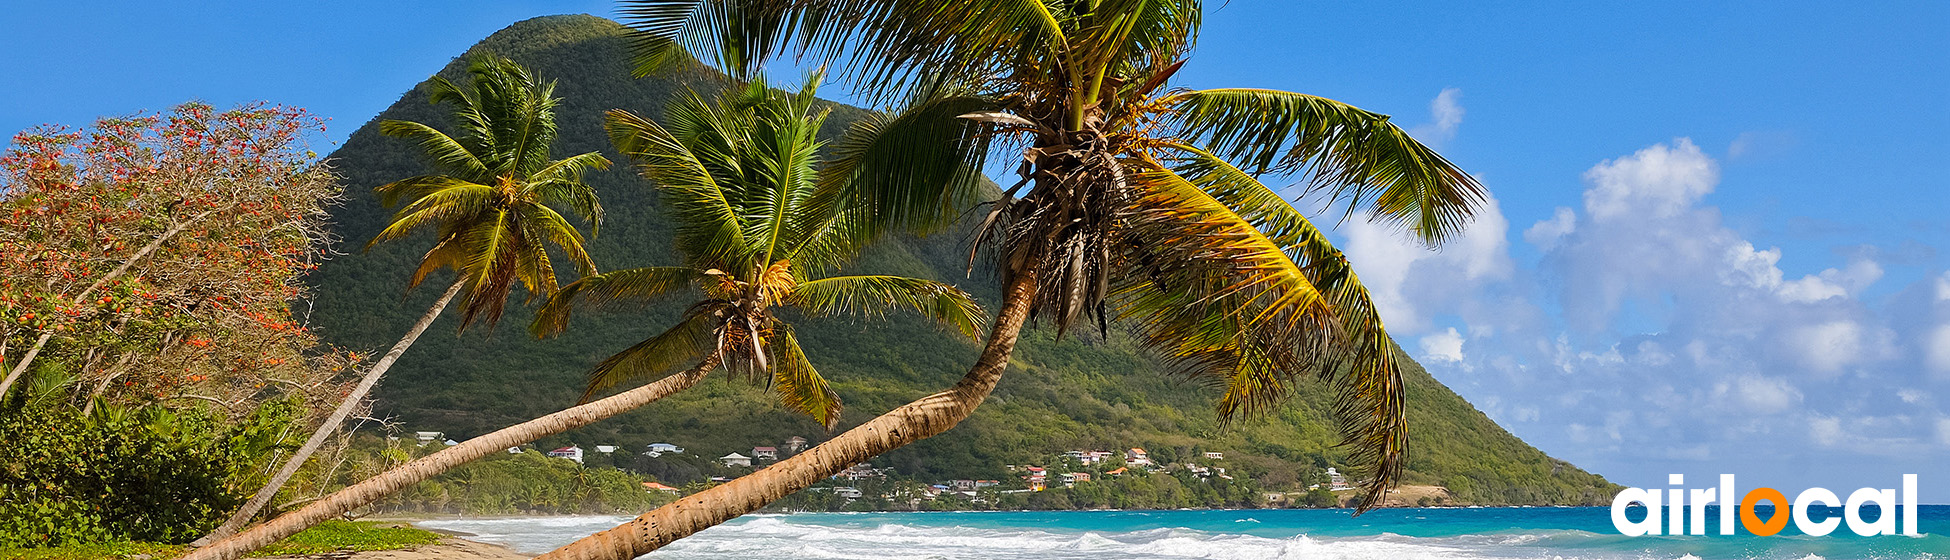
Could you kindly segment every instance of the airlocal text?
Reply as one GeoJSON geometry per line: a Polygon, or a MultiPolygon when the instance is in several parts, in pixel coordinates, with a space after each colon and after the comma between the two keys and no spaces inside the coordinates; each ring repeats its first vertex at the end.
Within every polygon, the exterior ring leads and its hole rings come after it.
{"type": "MultiPolygon", "coordinates": [[[[1735,515],[1747,532],[1759,536],[1772,536],[1783,530],[1791,519],[1802,533],[1813,536],[1827,536],[1845,521],[1851,531],[1860,536],[1897,535],[1896,490],[1864,488],[1852,492],[1844,503],[1835,493],[1823,488],[1810,488],[1801,492],[1790,505],[1782,491],[1763,487],[1741,494],[1737,492],[1734,474],[1721,474],[1717,488],[1691,489],[1677,488],[1685,482],[1682,474],[1671,474],[1669,478],[1670,489],[1663,493],[1658,489],[1627,488],[1616,496],[1611,507],[1611,518],[1616,530],[1627,536],[1658,535],[1693,535],[1706,535],[1708,504],[1718,505],[1718,535],[1735,535],[1735,515]],[[1842,518],[1829,517],[1816,522],[1810,517],[1810,508],[1817,505],[1827,507],[1842,506],[1842,518]],[[1626,510],[1635,503],[1645,506],[1646,514],[1643,520],[1635,522],[1628,519],[1626,510]],[[1876,520],[1863,520],[1862,507],[1874,503],[1880,511],[1876,520]],[[1764,500],[1773,506],[1772,516],[1762,520],[1755,507],[1764,500]],[[1737,504],[1730,499],[1740,495],[1737,504]]],[[[1901,501],[1902,535],[1917,536],[1917,475],[1906,474],[1902,476],[1901,501]]]]}

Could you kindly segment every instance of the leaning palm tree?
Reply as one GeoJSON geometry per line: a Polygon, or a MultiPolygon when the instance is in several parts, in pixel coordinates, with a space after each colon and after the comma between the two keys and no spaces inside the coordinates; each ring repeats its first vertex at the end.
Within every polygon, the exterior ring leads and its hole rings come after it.
{"type": "Polygon", "coordinates": [[[678,227],[677,243],[686,260],[683,265],[622,270],[586,277],[564,287],[542,307],[531,330],[543,337],[563,331],[575,309],[651,299],[695,286],[704,294],[673,327],[601,362],[591,373],[583,404],[472,439],[389,470],[217,544],[196,551],[184,560],[233,559],[467,462],[618,415],[696,385],[714,368],[770,382],[786,407],[804,413],[830,428],[838,422],[842,404],[799,346],[791,325],[774,314],[779,307],[794,308],[809,315],[862,314],[873,316],[900,309],[916,311],[972,338],[978,338],[985,314],[966,292],[934,281],[894,276],[824,275],[854,255],[863,236],[861,206],[838,203],[847,190],[843,181],[820,181],[822,168],[846,168],[845,162],[821,162],[815,136],[826,113],[813,110],[813,84],[789,97],[756,82],[713,105],[692,95],[668,109],[669,129],[624,111],[612,111],[607,125],[620,151],[642,161],[645,175],[659,184],[661,196],[678,227]],[[590,403],[590,398],[619,385],[658,377],[662,378],[590,403]]]}
{"type": "Polygon", "coordinates": [[[922,95],[933,108],[866,125],[882,127],[878,143],[859,145],[862,198],[875,199],[882,221],[938,227],[971,193],[962,184],[915,180],[942,165],[980,165],[993,146],[1021,158],[1020,181],[992,201],[976,237],[996,255],[1005,293],[987,344],[976,365],[952,388],[897,408],[799,455],[546,554],[542,558],[629,559],[790,494],[857,462],[944,431],[972,413],[998,382],[1023,325],[1033,313],[1063,329],[1117,320],[1184,375],[1219,386],[1218,413],[1224,419],[1265,410],[1293,392],[1302,376],[1320,376],[1336,391],[1335,409],[1346,443],[1367,471],[1363,508],[1372,507],[1398,477],[1407,443],[1403,383],[1393,347],[1365,290],[1324,234],[1261,179],[1297,175],[1352,214],[1365,211],[1435,244],[1462,228],[1485,196],[1472,178],[1380,115],[1320,97],[1262,89],[1185,90],[1168,87],[1194,42],[1203,9],[1197,0],[639,0],[624,3],[638,31],[639,70],[648,70],[685,48],[737,75],[752,72],[768,60],[791,51],[837,67],[873,100],[922,95]]]}
{"type": "Polygon", "coordinates": [[[467,293],[460,330],[481,319],[491,327],[498,320],[515,281],[519,279],[531,298],[552,295],[559,287],[546,245],[554,245],[584,275],[596,272],[577,229],[551,205],[561,206],[597,227],[603,215],[594,190],[581,180],[587,170],[608,168],[609,161],[595,151],[553,161],[549,153],[556,136],[554,82],[541,82],[526,69],[508,59],[487,55],[470,63],[471,88],[464,88],[437,76],[431,82],[431,103],[451,103],[460,134],[458,139],[422,123],[389,120],[379,123],[382,134],[416,140],[443,174],[408,178],[375,188],[383,205],[406,204],[367,246],[402,238],[420,229],[433,228],[438,238],[408,282],[409,291],[434,271],[451,266],[457,277],[401,339],[364,374],[361,381],[268,482],[221,526],[198,541],[199,545],[224,539],[245,526],[359,405],[384,374],[457,296],[467,293]]]}

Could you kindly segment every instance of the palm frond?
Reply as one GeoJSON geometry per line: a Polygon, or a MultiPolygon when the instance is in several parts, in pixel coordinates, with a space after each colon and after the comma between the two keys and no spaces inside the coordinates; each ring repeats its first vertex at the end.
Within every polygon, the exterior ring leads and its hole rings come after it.
{"type": "MultiPolygon", "coordinates": [[[[385,135],[419,141],[420,150],[438,165],[454,175],[476,181],[483,180],[489,175],[486,165],[471,151],[459,141],[436,129],[417,122],[393,120],[386,120],[379,123],[379,131],[385,135]]],[[[381,203],[390,206],[391,202],[381,203]]]]}
{"type": "Polygon", "coordinates": [[[611,110],[604,122],[618,150],[638,160],[643,174],[658,183],[659,194],[672,218],[678,222],[677,247],[686,254],[705,260],[744,260],[750,251],[743,227],[744,220],[725,187],[705,164],[688,147],[660,125],[626,111],[611,110]]]}
{"type": "Polygon", "coordinates": [[[973,339],[979,339],[987,320],[985,312],[972,296],[958,288],[930,280],[893,276],[840,276],[819,279],[801,283],[783,300],[784,304],[801,308],[813,314],[827,316],[846,314],[870,317],[880,317],[891,311],[904,308],[940,322],[973,339]]]}
{"type": "Polygon", "coordinates": [[[920,99],[889,115],[874,114],[855,122],[834,145],[821,177],[830,192],[847,193],[866,219],[878,224],[927,232],[952,224],[964,210],[979,201],[984,183],[981,172],[991,145],[993,124],[963,116],[995,109],[997,102],[976,95],[944,94],[920,99]]]}
{"type": "Polygon", "coordinates": [[[789,326],[779,324],[765,342],[770,355],[772,389],[779,394],[782,406],[806,414],[829,430],[837,427],[843,407],[838,396],[805,355],[789,326]]]}
{"type": "Polygon", "coordinates": [[[1299,263],[1334,308],[1340,329],[1332,351],[1322,362],[1317,374],[1336,388],[1335,410],[1346,445],[1354,447],[1357,463],[1375,466],[1363,474],[1370,482],[1362,507],[1378,504],[1386,488],[1398,480],[1407,443],[1404,388],[1395,345],[1386,332],[1373,301],[1344,256],[1318,228],[1263,183],[1212,154],[1183,145],[1177,172],[1249,221],[1299,263]]]}
{"type": "Polygon", "coordinates": [[[398,212],[390,223],[365,246],[368,250],[377,243],[401,238],[422,227],[433,225],[442,226],[470,219],[492,206],[492,188],[445,177],[417,177],[379,187],[383,198],[400,191],[412,191],[412,201],[398,212]]]}
{"type": "Polygon", "coordinates": [[[553,336],[566,329],[569,317],[578,306],[587,309],[624,301],[646,301],[685,288],[706,276],[691,267],[668,266],[627,269],[587,276],[569,284],[557,292],[539,309],[530,330],[537,337],[553,336]]]}
{"type": "Polygon", "coordinates": [[[529,188],[536,191],[543,203],[563,205],[591,224],[591,237],[598,235],[603,216],[603,210],[593,187],[583,182],[584,175],[589,171],[607,169],[612,163],[598,152],[588,152],[553,162],[529,177],[529,188]]]}
{"type": "Polygon", "coordinates": [[[1265,89],[1213,89],[1176,93],[1164,99],[1181,138],[1204,144],[1211,153],[1240,164],[1255,175],[1271,172],[1308,174],[1313,188],[1326,190],[1347,203],[1347,216],[1365,208],[1383,221],[1406,227],[1427,243],[1438,243],[1461,230],[1485,200],[1485,193],[1475,179],[1392,123],[1387,116],[1321,97],[1265,89]]]}
{"type": "Polygon", "coordinates": [[[685,364],[693,363],[718,350],[716,332],[722,325],[727,303],[713,300],[700,303],[691,307],[677,324],[662,332],[600,362],[588,375],[588,384],[582,399],[585,403],[607,389],[630,382],[644,380],[659,376],[685,364]]]}

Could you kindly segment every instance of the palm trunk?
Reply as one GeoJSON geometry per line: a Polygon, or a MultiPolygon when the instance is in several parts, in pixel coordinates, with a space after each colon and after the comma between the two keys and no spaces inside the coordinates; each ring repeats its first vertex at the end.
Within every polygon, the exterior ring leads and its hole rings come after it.
{"type": "MultiPolygon", "coordinates": [[[[72,305],[79,306],[97,290],[123,275],[138,262],[160,248],[163,244],[195,223],[212,214],[217,210],[207,210],[173,225],[110,272],[80,292],[74,299],[72,305]]],[[[50,330],[42,333],[35,342],[0,383],[0,397],[4,396],[11,387],[33,362],[51,339],[54,333],[50,330]]]]}
{"type": "Polygon", "coordinates": [[[1036,287],[1033,274],[1018,274],[1012,279],[990,338],[977,364],[951,389],[919,399],[858,426],[825,443],[763,469],[651,511],[623,525],[595,534],[540,556],[537,560],[628,560],[653,551],[676,540],[760,508],[867,459],[945,431],[967,418],[994,388],[1004,370],[1035,295],[1036,287]]]}
{"type": "Polygon", "coordinates": [[[433,322],[466,284],[465,278],[460,278],[450,287],[410,329],[402,339],[366,373],[359,384],[264,486],[222,525],[193,544],[199,546],[228,537],[246,525],[275,495],[278,491],[359,405],[384,374],[433,322]]]}
{"type": "Polygon", "coordinates": [[[331,518],[371,503],[401,489],[461,465],[540,438],[558,434],[624,413],[694,386],[719,364],[719,356],[714,354],[693,368],[626,392],[570,408],[475,438],[413,461],[343,489],[297,510],[237,535],[192,552],[178,560],[233,560],[331,518]]]}

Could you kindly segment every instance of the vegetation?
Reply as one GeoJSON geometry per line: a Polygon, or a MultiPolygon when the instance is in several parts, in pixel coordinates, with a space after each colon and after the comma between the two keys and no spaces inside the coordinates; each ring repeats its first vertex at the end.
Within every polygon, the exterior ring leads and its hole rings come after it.
{"type": "Polygon", "coordinates": [[[324,210],[339,194],[332,174],[303,149],[298,138],[319,123],[299,110],[252,105],[222,112],[193,102],[162,115],[104,119],[85,129],[44,128],[22,133],[0,160],[0,349],[10,381],[0,397],[0,541],[20,547],[122,538],[180,543],[213,526],[263,479],[263,468],[290,450],[286,435],[302,430],[344,387],[334,378],[358,359],[324,346],[291,312],[306,296],[298,278],[313,267],[324,240],[324,210]]]}
{"type": "Polygon", "coordinates": [[[816,135],[826,112],[813,110],[815,79],[796,95],[774,92],[761,82],[711,103],[692,94],[669,109],[675,125],[668,129],[627,112],[613,112],[609,123],[615,143],[657,180],[680,228],[676,239],[687,258],[684,266],[635,268],[587,276],[561,289],[540,311],[533,329],[544,337],[565,329],[572,310],[621,301],[649,300],[699,284],[704,298],[691,305],[677,324],[601,362],[592,370],[583,401],[605,389],[666,374],[675,367],[689,369],[634,389],[496,431],[358,483],[243,534],[198,550],[189,559],[235,557],[322,520],[362,507],[418,481],[503,449],[614,416],[693,386],[721,365],[734,376],[766,380],[786,406],[829,426],[838,421],[841,404],[798,343],[791,324],[776,317],[773,309],[793,309],[812,314],[879,315],[902,307],[940,321],[973,338],[983,315],[969,294],[935,281],[886,275],[825,275],[856,253],[867,237],[857,232],[860,208],[842,204],[845,185],[821,180],[816,135]]]}
{"type": "Polygon", "coordinates": [[[1005,287],[990,338],[973,368],[949,389],[913,401],[790,459],[553,551],[544,558],[629,558],[753,510],[865,459],[947,431],[974,412],[999,383],[1027,318],[1044,317],[1060,332],[1088,323],[1107,333],[1110,316],[1181,376],[1219,386],[1219,418],[1263,412],[1292,394],[1296,379],[1316,375],[1332,393],[1337,428],[1364,478],[1359,510],[1376,506],[1401,476],[1408,432],[1398,352],[1344,256],[1299,212],[1258,180],[1263,174],[1302,175],[1338,203],[1408,229],[1432,245],[1462,229],[1485,195],[1473,179],[1380,115],[1323,98],[1254,88],[1180,91],[1165,87],[1189,54],[1204,8],[1195,0],[1149,2],[1100,0],[974,1],[904,0],[754,1],[702,8],[688,1],[645,0],[625,4],[641,29],[642,71],[684,48],[715,56],[720,66],[743,79],[794,43],[813,59],[836,64],[873,96],[917,99],[909,111],[861,125],[876,130],[875,141],[841,146],[841,157],[858,157],[856,190],[880,221],[925,229],[950,221],[978,192],[970,182],[946,180],[984,166],[993,146],[1020,146],[1019,182],[993,200],[976,233],[975,246],[994,250],[1005,287]]]}
{"type": "MultiPolygon", "coordinates": [[[[335,520],[324,523],[264,549],[263,554],[269,556],[326,554],[343,551],[372,551],[406,549],[436,543],[442,538],[438,534],[396,524],[380,522],[335,520]]],[[[27,548],[9,548],[0,544],[0,557],[15,560],[119,560],[133,558],[170,558],[181,554],[185,547],[133,541],[107,541],[81,544],[27,548]]]]}
{"type": "Polygon", "coordinates": [[[364,401],[371,389],[457,295],[467,293],[460,331],[479,318],[492,326],[500,317],[514,282],[518,279],[532,297],[553,295],[557,288],[556,270],[547,249],[552,244],[582,275],[596,272],[579,231],[550,205],[562,206],[598,228],[602,211],[594,190],[581,179],[586,170],[607,168],[609,161],[594,151],[555,161],[549,157],[556,137],[554,84],[541,82],[523,67],[502,57],[482,56],[470,64],[471,90],[442,79],[433,80],[432,103],[451,103],[461,131],[457,138],[415,121],[386,121],[379,124],[382,133],[418,140],[421,149],[445,174],[415,176],[375,188],[385,205],[406,204],[367,246],[401,238],[424,227],[437,230],[438,241],[425,253],[407,286],[410,290],[439,268],[453,268],[457,279],[390,350],[374,364],[305,442],[245,505],[197,544],[207,544],[232,535],[252,519],[364,401]]]}
{"type": "MultiPolygon", "coordinates": [[[[1153,94],[1146,84],[1177,65],[1118,59],[1082,120],[1105,144],[1073,141],[1070,119],[1070,94],[1052,95],[1071,79],[1024,71],[1016,84],[947,84],[886,115],[761,89],[746,89],[670,50],[653,79],[631,80],[629,30],[596,17],[566,16],[527,21],[498,33],[355,134],[332,160],[354,190],[332,219],[337,237],[408,240],[330,259],[298,285],[323,246],[322,209],[337,195],[330,173],[294,148],[302,114],[258,107],[223,113],[192,105],[164,118],[107,120],[86,134],[42,130],[0,157],[0,269],[0,358],[12,387],[0,394],[0,507],[7,546],[138,538],[179,542],[211,526],[291,455],[295,440],[348,391],[359,357],[319,343],[368,349],[396,342],[385,333],[535,316],[503,303],[516,279],[546,296],[556,280],[535,265],[547,257],[691,269],[682,204],[595,160],[682,156],[648,151],[645,130],[681,135],[681,93],[789,98],[800,115],[823,115],[786,136],[832,181],[805,181],[808,194],[846,182],[878,194],[864,207],[901,209],[888,221],[945,228],[932,237],[887,236],[889,225],[863,221],[855,239],[882,236],[855,264],[791,262],[793,286],[871,270],[1006,306],[1012,324],[1033,306],[1052,328],[1000,329],[977,380],[946,396],[958,410],[930,417],[903,412],[875,427],[960,428],[914,444],[883,440],[818,459],[822,469],[872,457],[901,473],[863,501],[772,485],[757,496],[799,509],[1182,507],[1255,506],[1263,491],[1299,493],[1330,465],[1346,471],[1400,451],[1399,419],[1416,445],[1397,464],[1400,482],[1445,485],[1461,503],[1594,504],[1612,485],[1522,444],[1421,370],[1372,325],[1307,321],[1363,316],[1357,284],[1325,265],[1290,271],[1278,259],[1334,264],[1337,254],[1283,202],[1266,199],[1249,171],[1290,171],[1326,160],[1292,159],[1294,153],[1343,148],[1290,144],[1252,153],[1244,138],[1303,136],[1315,110],[1374,125],[1381,117],[1306,96],[1153,94]],[[560,120],[548,145],[584,154],[563,181],[471,178],[452,165],[480,136],[431,137],[476,121],[427,101],[499,98],[522,87],[466,91],[453,84],[492,53],[563,81],[516,106],[560,120]],[[446,294],[398,294],[439,267],[471,260],[424,247],[457,247],[456,228],[388,228],[476,206],[445,204],[478,188],[535,195],[530,208],[569,207],[595,225],[594,189],[605,192],[604,237],[585,239],[562,218],[581,250],[530,248],[510,267],[465,269],[446,294]],[[1003,464],[1032,464],[1069,449],[1116,449],[1145,446],[1163,464],[1224,450],[1234,480],[1194,479],[1172,470],[973,502],[910,500],[918,484],[962,478],[1013,480],[1003,464]],[[1165,262],[1215,237],[1235,240],[1268,268],[1244,283],[1265,296],[1242,316],[1193,269],[1119,269],[1133,262],[1165,262]],[[1048,214],[1052,184],[1129,205],[1122,225],[1072,231],[1048,214]],[[1007,195],[971,171],[981,150],[988,138],[1032,147],[1028,177],[1007,195]],[[1292,350],[1304,368],[1239,367],[1283,333],[1319,331],[1321,346],[1292,350]],[[1023,238],[1118,248],[1108,260],[1047,244],[1002,267],[1011,290],[969,255],[1013,254],[1023,238]],[[258,178],[251,190],[181,191],[184,179],[231,172],[258,178]],[[1161,348],[1204,312],[1237,322],[1196,342],[1161,348]],[[444,302],[470,286],[501,290],[460,317],[439,318],[444,302]],[[633,139],[613,153],[602,115],[617,108],[635,115],[633,139]],[[1052,277],[1049,258],[1077,263],[1106,290],[1052,277]],[[901,185],[873,166],[903,161],[948,163],[904,172],[929,179],[901,185]],[[1353,426],[1369,445],[1341,446],[1349,411],[1380,412],[1353,426]],[[1117,128],[1146,117],[1164,125],[1148,137],[1117,128]],[[1245,320],[1248,316],[1293,318],[1298,331],[1245,320]],[[381,204],[390,192],[408,202],[391,220],[381,204]],[[1207,294],[1200,302],[1145,298],[1169,293],[1207,294]],[[420,151],[381,136],[390,131],[420,140],[420,151]],[[93,244],[90,220],[120,241],[93,244]],[[951,193],[915,191],[914,184],[958,185],[951,193]],[[1365,382],[1381,388],[1352,397],[1337,392],[1365,382]],[[971,214],[970,202],[1002,200],[971,214]],[[1278,124],[1250,120],[1271,110],[1278,124]],[[1107,187],[1102,176],[1136,178],[1107,187]]],[[[695,456],[593,455],[588,466],[493,448],[489,459],[400,479],[398,494],[360,510],[538,514],[643,511],[669,499],[639,486],[651,477],[712,499],[753,494],[713,489],[706,477],[747,475],[708,458],[801,435],[818,442],[955,381],[985,350],[921,317],[891,315],[874,327],[826,315],[877,294],[789,309],[771,301],[759,326],[788,324],[799,354],[818,357],[818,381],[785,387],[801,399],[781,402],[760,383],[707,383],[595,426],[544,415],[544,447],[681,443],[695,456]]],[[[430,337],[398,363],[372,415],[464,438],[577,404],[601,358],[683,322],[686,306],[664,299],[635,315],[578,313],[558,339],[430,337]]],[[[274,510],[306,504],[343,486],[410,465],[421,450],[367,442],[303,460],[288,487],[254,494],[274,510]]],[[[1453,223],[1374,184],[1340,181],[1425,237],[1453,223]]],[[[707,291],[727,300],[768,280],[754,266],[704,265],[707,291]]],[[[1083,37],[1098,22],[1069,11],[1055,16],[1066,37],[1083,37]]],[[[905,306],[972,313],[964,303],[909,297],[905,306]]],[[[1329,162],[1398,178],[1395,167],[1357,158],[1329,162]]],[[[550,237],[490,220],[486,229],[534,241],[550,237]]],[[[101,555],[157,549],[107,540],[101,555]]],[[[779,364],[778,354],[761,350],[736,359],[779,364]]],[[[839,66],[857,79],[875,62],[839,66]]]]}
{"type": "MultiPolygon", "coordinates": [[[[1031,463],[1069,449],[1143,447],[1158,455],[1218,450],[1270,491],[1300,491],[1308,474],[1352,464],[1334,431],[1331,402],[1313,379],[1296,380],[1294,398],[1263,416],[1222,425],[1209,411],[1216,392],[1178,380],[1130,339],[1079,332],[1058,340],[1053,330],[1030,329],[994,397],[955,430],[873,459],[919,480],[1006,477],[1002,465],[1031,463]]],[[[573,404],[581,397],[585,373],[604,357],[674,323],[686,306],[668,301],[649,304],[644,314],[579,314],[562,337],[545,341],[506,336],[486,339],[431,337],[395,368],[396,383],[379,388],[378,412],[419,430],[442,430],[463,439],[573,404]]],[[[1605,480],[1548,457],[1512,436],[1399,353],[1413,447],[1405,465],[1404,483],[1448,485],[1461,501],[1480,504],[1582,504],[1612,488],[1605,480]]],[[[600,115],[613,107],[660,119],[667,103],[693,88],[708,95],[725,87],[724,78],[694,65],[679,64],[650,79],[631,79],[626,28],[592,16],[555,16],[522,22],[495,34],[471,52],[498,52],[560,79],[563,150],[604,150],[609,143],[600,115]]],[[[802,318],[795,333],[850,411],[840,430],[954,381],[956,371],[974,360],[979,348],[914,317],[890,315],[884,327],[816,317],[802,318]]],[[[641,450],[647,443],[669,441],[707,458],[800,436],[819,442],[829,436],[819,425],[770,401],[759,386],[709,381],[647,407],[536,444],[540,447],[610,444],[641,450]]],[[[371,305],[399,298],[393,283],[411,274],[418,252],[384,246],[326,263],[313,277],[320,298],[311,319],[328,339],[354,348],[390,343],[374,333],[397,331],[414,318],[406,306],[371,305]]],[[[599,262],[678,264],[663,204],[628,170],[616,168],[589,174],[588,182],[606,194],[605,236],[590,241],[590,252],[599,262]]],[[[993,303],[1000,293],[993,275],[965,273],[973,216],[955,229],[925,238],[893,238],[868,247],[854,268],[953,282],[982,300],[993,303]]],[[[334,154],[349,185],[371,185],[425,172],[426,165],[367,125],[334,154]]],[[[347,237],[367,236],[383,226],[384,211],[356,188],[335,221],[347,237]]],[[[665,458],[636,466],[676,486],[714,476],[707,461],[678,464],[665,458]]],[[[446,117],[427,107],[424,87],[409,93],[379,118],[438,121],[446,117]]],[[[821,138],[833,143],[867,112],[831,105],[821,138]]],[[[510,320],[527,320],[529,310],[510,308],[510,320]]],[[[466,71],[458,62],[441,73],[450,76],[466,71]]]]}

